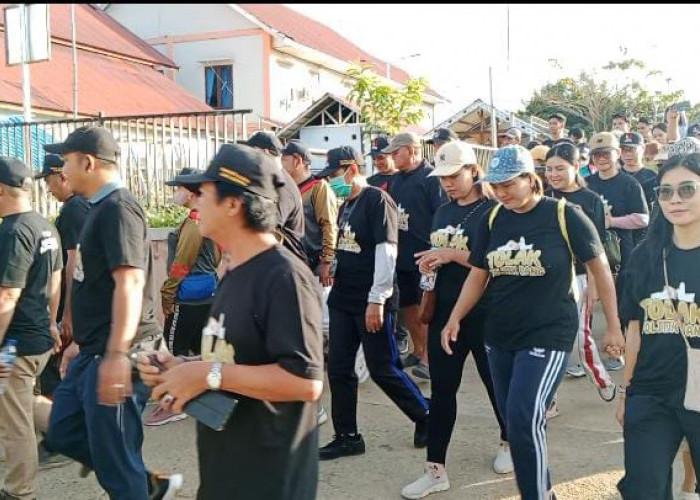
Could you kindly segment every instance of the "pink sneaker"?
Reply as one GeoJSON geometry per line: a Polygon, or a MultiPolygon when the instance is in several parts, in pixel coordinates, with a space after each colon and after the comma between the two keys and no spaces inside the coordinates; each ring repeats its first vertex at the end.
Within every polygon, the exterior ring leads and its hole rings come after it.
{"type": "Polygon", "coordinates": [[[177,414],[163,409],[157,405],[154,408],[149,415],[144,418],[144,425],[149,426],[158,426],[167,424],[172,422],[176,422],[187,418],[187,414],[177,414]]]}

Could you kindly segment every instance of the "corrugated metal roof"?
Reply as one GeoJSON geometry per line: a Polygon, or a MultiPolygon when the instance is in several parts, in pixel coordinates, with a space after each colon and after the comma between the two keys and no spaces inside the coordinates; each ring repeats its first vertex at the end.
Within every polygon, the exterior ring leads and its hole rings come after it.
{"type": "MultiPolygon", "coordinates": [[[[176,64],[101,10],[89,4],[75,4],[76,28],[76,40],[78,45],[82,45],[107,52],[121,55],[155,64],[173,68],[177,68],[176,64]]],[[[50,15],[50,26],[52,38],[71,42],[71,25],[70,4],[54,4],[49,5],[50,15]]],[[[4,29],[4,14],[0,18],[0,25],[4,29]]],[[[10,4],[0,4],[0,10],[4,13],[4,8],[10,4]]]]}
{"type": "MultiPolygon", "coordinates": [[[[151,66],[78,49],[79,105],[79,114],[97,116],[101,110],[107,116],[206,111],[212,111],[210,107],[151,66]]],[[[70,113],[72,109],[73,96],[72,65],[72,53],[70,47],[53,43],[51,61],[35,63],[30,66],[33,108],[70,113]]],[[[22,106],[21,67],[6,67],[4,39],[0,37],[0,101],[22,106]]]]}

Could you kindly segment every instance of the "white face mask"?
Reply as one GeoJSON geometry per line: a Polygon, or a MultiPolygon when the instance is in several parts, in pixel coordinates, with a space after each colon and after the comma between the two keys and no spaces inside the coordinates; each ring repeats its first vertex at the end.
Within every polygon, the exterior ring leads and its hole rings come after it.
{"type": "Polygon", "coordinates": [[[188,196],[187,193],[179,190],[180,191],[176,191],[173,197],[173,203],[177,205],[183,206],[188,200],[188,196]]]}

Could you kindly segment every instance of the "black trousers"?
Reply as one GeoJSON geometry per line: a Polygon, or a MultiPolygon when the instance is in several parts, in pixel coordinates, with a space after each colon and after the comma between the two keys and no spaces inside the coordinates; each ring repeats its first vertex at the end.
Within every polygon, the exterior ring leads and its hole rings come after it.
{"type": "Polygon", "coordinates": [[[499,424],[501,440],[507,441],[506,428],[497,409],[492,379],[483,339],[483,330],[485,317],[483,314],[469,315],[462,321],[457,342],[452,345],[453,355],[448,355],[441,346],[441,332],[449,318],[451,308],[437,303],[435,313],[428,331],[428,354],[430,362],[431,394],[429,432],[427,452],[427,461],[445,465],[447,451],[457,416],[457,400],[456,395],[461,383],[465,361],[471,352],[481,380],[487,392],[495,416],[499,424]]]}
{"type": "Polygon", "coordinates": [[[630,394],[626,400],[623,432],[624,438],[625,477],[617,484],[624,500],[672,500],[672,467],[683,437],[687,438],[694,464],[696,474],[700,477],[700,413],[668,405],[661,399],[646,395],[630,394]]]}
{"type": "Polygon", "coordinates": [[[196,305],[180,304],[176,304],[173,313],[165,318],[164,333],[168,348],[173,355],[199,355],[201,352],[201,345],[202,331],[208,321],[211,304],[200,304],[196,305]]]}
{"type": "Polygon", "coordinates": [[[362,344],[368,369],[371,377],[390,399],[414,422],[422,421],[428,414],[428,403],[413,380],[403,371],[394,334],[396,317],[396,312],[386,312],[383,328],[374,334],[366,331],[364,315],[351,314],[331,307],[329,310],[330,322],[328,371],[331,393],[333,426],[337,435],[357,433],[357,398],[358,380],[355,371],[355,361],[358,348],[362,344]]]}

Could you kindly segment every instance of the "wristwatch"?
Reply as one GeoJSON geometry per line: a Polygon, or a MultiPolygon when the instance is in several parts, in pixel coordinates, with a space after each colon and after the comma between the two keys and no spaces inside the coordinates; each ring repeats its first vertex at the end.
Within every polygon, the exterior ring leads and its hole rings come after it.
{"type": "Polygon", "coordinates": [[[206,379],[209,389],[214,390],[219,390],[221,386],[222,382],[222,362],[213,362],[210,371],[207,376],[206,379]]]}

